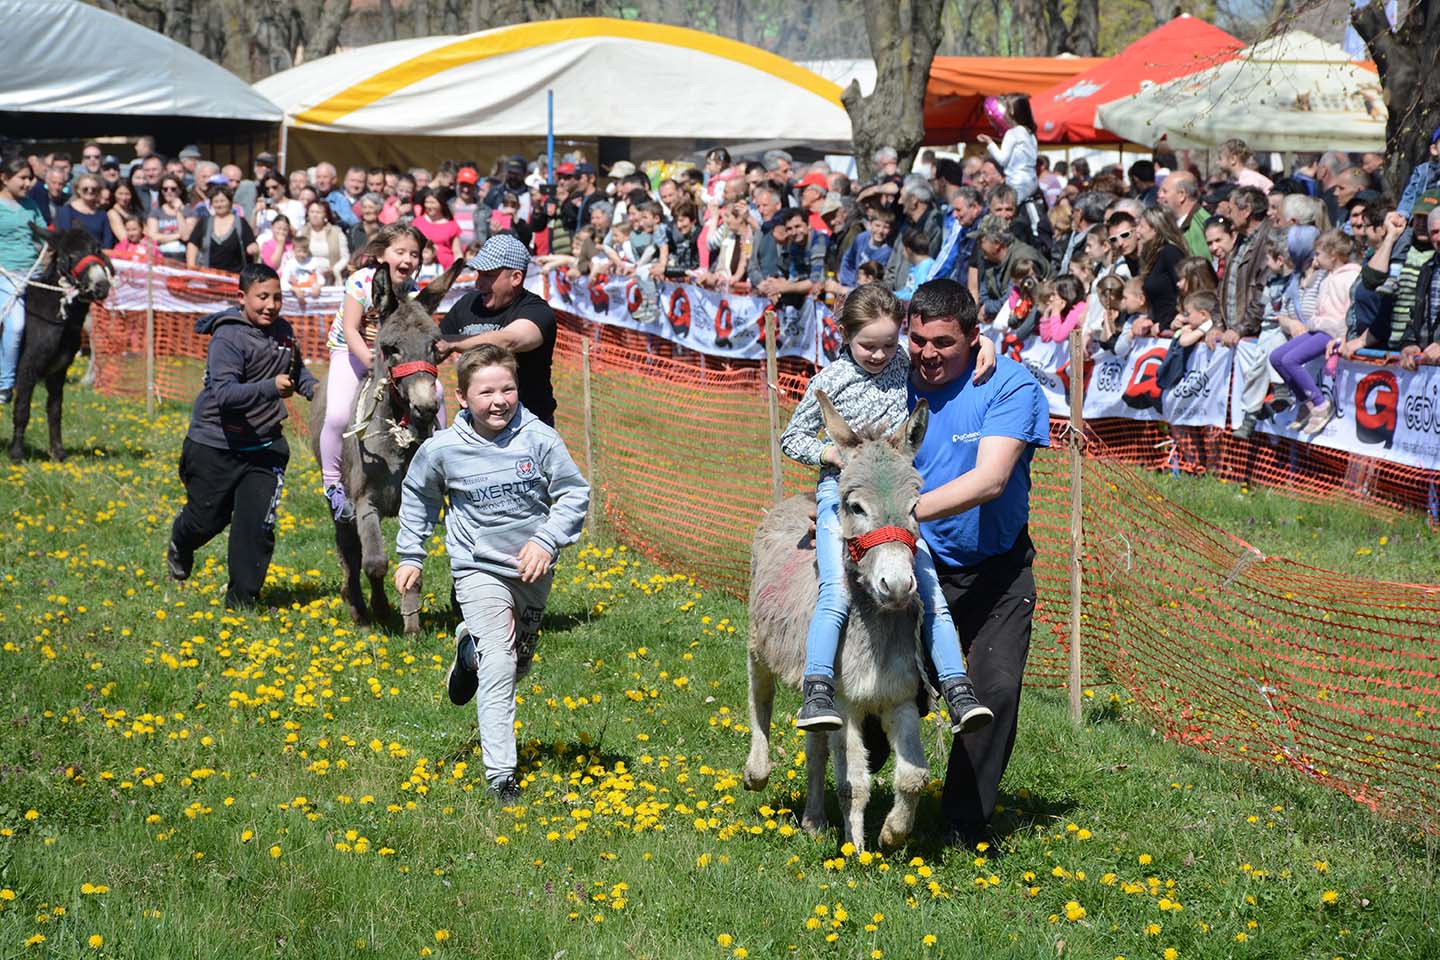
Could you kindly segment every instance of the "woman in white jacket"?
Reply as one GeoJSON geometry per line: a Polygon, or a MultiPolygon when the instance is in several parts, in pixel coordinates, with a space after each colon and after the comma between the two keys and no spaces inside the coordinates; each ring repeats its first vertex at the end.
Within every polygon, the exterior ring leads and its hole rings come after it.
{"type": "Polygon", "coordinates": [[[1011,94],[986,101],[986,112],[1004,136],[998,146],[991,136],[981,134],[978,141],[986,146],[989,154],[1003,168],[1006,184],[1015,190],[1017,198],[1023,203],[1038,191],[1036,165],[1038,152],[1037,129],[1028,96],[1021,94],[1011,94]]]}

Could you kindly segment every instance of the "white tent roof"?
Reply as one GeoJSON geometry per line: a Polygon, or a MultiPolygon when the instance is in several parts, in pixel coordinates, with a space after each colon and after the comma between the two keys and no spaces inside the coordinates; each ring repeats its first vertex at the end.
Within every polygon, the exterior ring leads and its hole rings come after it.
{"type": "Polygon", "coordinates": [[[0,22],[4,22],[4,65],[0,72],[0,112],[43,114],[86,114],[233,119],[278,123],[283,117],[279,108],[239,78],[182,45],[140,25],[76,0],[0,0],[0,22]]]}
{"type": "Polygon", "coordinates": [[[1377,73],[1354,62],[1342,48],[1299,30],[1290,31],[1242,50],[1233,60],[1098,107],[1096,125],[1135,143],[1155,144],[1163,135],[1172,146],[1208,148],[1238,136],[1252,149],[1264,151],[1384,151],[1387,113],[1377,73]]]}
{"type": "Polygon", "coordinates": [[[255,84],[258,91],[284,108],[287,123],[299,128],[343,133],[424,136],[531,137],[546,133],[546,89],[554,89],[556,135],[568,137],[703,138],[729,142],[785,136],[802,141],[849,142],[852,131],[836,85],[784,58],[735,41],[684,28],[605,18],[580,18],[511,25],[461,37],[435,37],[377,44],[329,56],[275,75],[255,84]]]}

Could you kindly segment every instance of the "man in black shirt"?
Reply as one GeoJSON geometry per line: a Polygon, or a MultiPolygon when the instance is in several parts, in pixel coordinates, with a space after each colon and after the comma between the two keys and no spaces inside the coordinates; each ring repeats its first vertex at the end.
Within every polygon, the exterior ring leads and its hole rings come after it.
{"type": "Polygon", "coordinates": [[[502,232],[489,237],[478,254],[466,262],[468,267],[477,271],[475,290],[458,301],[441,321],[441,349],[454,354],[488,343],[506,347],[517,355],[519,371],[519,398],[524,407],[548,425],[553,426],[556,405],[551,380],[551,364],[556,335],[555,313],[542,298],[522,287],[530,257],[526,245],[512,232],[502,232]]]}

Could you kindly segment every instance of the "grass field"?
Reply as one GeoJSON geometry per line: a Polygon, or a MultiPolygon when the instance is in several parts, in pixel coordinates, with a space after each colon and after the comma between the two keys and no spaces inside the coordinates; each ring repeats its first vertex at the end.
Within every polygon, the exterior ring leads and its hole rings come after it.
{"type": "MultiPolygon", "coordinates": [[[[0,542],[0,658],[7,681],[0,755],[0,956],[229,957],[823,957],[1430,958],[1439,950],[1434,839],[1379,819],[1334,793],[1293,778],[1225,764],[1161,741],[1121,691],[1098,690],[1082,730],[1070,728],[1060,698],[1028,693],[993,850],[942,848],[924,828],[909,848],[887,857],[847,855],[833,833],[813,840],[796,828],[803,778],[802,740],[781,729],[771,790],[749,795],[737,781],[746,750],[743,604],[696,587],[685,571],[660,571],[620,545],[591,541],[563,556],[534,671],[520,692],[524,802],[501,810],[486,796],[471,712],[446,701],[440,681],[450,656],[444,557],[427,566],[428,611],[421,636],[351,628],[341,605],[317,471],[296,442],[267,606],[241,615],[223,611],[223,539],[202,552],[195,579],[179,588],[162,578],[164,538],[183,493],[174,472],[187,412],[170,406],[151,424],[140,406],[74,391],[68,404],[70,461],[7,468],[0,542]]],[[[1271,553],[1380,578],[1433,579],[1436,540],[1416,518],[1381,518],[1201,481],[1160,479],[1163,492],[1271,553]]],[[[926,733],[932,764],[941,761],[945,737],[926,733]]],[[[920,824],[935,821],[934,789],[923,803],[920,824]]]]}

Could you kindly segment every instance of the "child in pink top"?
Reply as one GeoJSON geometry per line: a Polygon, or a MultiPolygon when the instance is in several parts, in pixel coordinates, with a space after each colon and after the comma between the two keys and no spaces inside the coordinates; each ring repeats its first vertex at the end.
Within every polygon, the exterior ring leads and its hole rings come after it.
{"type": "Polygon", "coordinates": [[[1077,278],[1066,274],[1056,279],[1051,286],[1045,305],[1045,311],[1040,320],[1040,337],[1043,342],[1064,342],[1068,337],[1070,332],[1084,319],[1087,306],[1085,288],[1077,278]]]}
{"type": "Polygon", "coordinates": [[[153,240],[145,238],[143,226],[139,218],[131,214],[124,214],[122,218],[125,236],[114,248],[113,252],[117,258],[142,262],[153,260],[158,262],[161,258],[158,247],[153,240]]]}

